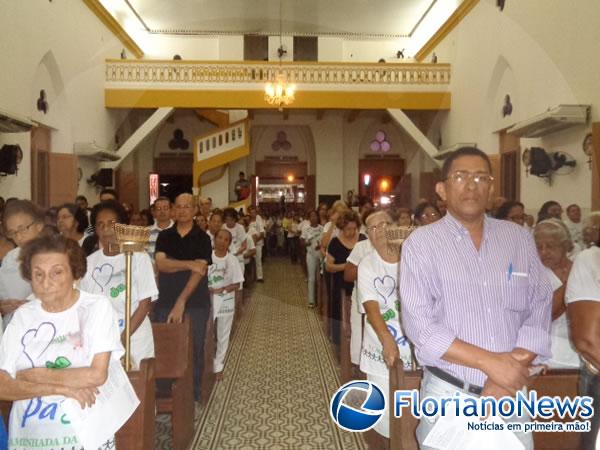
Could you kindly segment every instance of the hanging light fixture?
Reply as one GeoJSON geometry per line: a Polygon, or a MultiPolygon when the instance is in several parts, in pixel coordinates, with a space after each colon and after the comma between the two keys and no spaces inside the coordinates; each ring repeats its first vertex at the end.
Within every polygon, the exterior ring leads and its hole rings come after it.
{"type": "Polygon", "coordinates": [[[279,37],[280,45],[278,49],[279,65],[278,72],[273,82],[268,82],[265,87],[265,93],[264,97],[266,102],[271,105],[276,105],[281,112],[284,106],[287,106],[294,102],[295,98],[295,84],[289,84],[286,76],[282,69],[281,62],[283,56],[287,53],[283,47],[282,42],[282,1],[280,0],[279,9],[279,37]]]}

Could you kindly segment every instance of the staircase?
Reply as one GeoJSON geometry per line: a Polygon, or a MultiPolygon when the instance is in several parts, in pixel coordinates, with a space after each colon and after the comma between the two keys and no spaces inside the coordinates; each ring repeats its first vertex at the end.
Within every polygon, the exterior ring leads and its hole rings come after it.
{"type": "Polygon", "coordinates": [[[228,126],[223,127],[194,139],[193,186],[195,195],[200,195],[200,179],[202,174],[208,171],[227,164],[238,159],[248,156],[250,152],[249,129],[249,123],[248,118],[228,126]]]}

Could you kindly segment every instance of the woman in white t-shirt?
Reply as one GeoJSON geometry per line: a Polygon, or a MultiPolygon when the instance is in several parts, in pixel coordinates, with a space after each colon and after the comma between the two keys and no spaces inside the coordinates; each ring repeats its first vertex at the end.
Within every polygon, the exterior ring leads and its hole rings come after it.
{"type": "Polygon", "coordinates": [[[230,232],[232,239],[229,250],[238,260],[242,271],[244,270],[244,254],[247,245],[246,240],[246,231],[242,225],[238,223],[238,214],[236,210],[232,208],[226,208],[223,213],[223,217],[224,223],[222,227],[230,232]]]}
{"type": "MultiPolygon", "coordinates": [[[[80,288],[85,291],[106,296],[117,314],[119,327],[123,342],[125,338],[125,303],[126,299],[125,286],[126,281],[125,262],[125,256],[119,252],[119,248],[116,244],[114,229],[115,223],[125,223],[126,219],[124,209],[117,202],[103,202],[95,206],[92,213],[92,224],[95,228],[101,248],[87,257],[87,271],[80,283],[80,288]]],[[[151,309],[151,302],[156,301],[158,297],[158,292],[151,259],[146,252],[134,252],[132,263],[132,272],[131,360],[133,368],[138,368],[141,360],[154,357],[154,344],[151,324],[148,315],[151,309]]]]}
{"type": "Polygon", "coordinates": [[[232,240],[231,233],[227,230],[223,229],[218,231],[215,237],[215,247],[212,254],[212,262],[208,270],[208,283],[211,296],[214,317],[216,322],[217,346],[214,361],[214,371],[219,382],[222,378],[222,373],[235,311],[235,294],[244,278],[237,259],[228,250],[232,240]]]}
{"type": "Polygon", "coordinates": [[[581,450],[598,449],[596,442],[596,436],[600,427],[600,358],[598,354],[600,343],[598,328],[600,321],[600,237],[597,237],[597,245],[591,247],[584,250],[576,257],[569,277],[565,296],[568,307],[570,323],[571,338],[583,362],[580,373],[579,390],[579,395],[593,397],[594,415],[591,420],[591,430],[582,434],[581,450]]]}
{"type": "Polygon", "coordinates": [[[304,227],[300,237],[306,249],[306,261],[308,280],[308,305],[310,309],[316,306],[316,297],[315,293],[317,274],[321,264],[320,242],[323,231],[323,226],[319,224],[319,216],[315,210],[311,210],[308,215],[309,224],[304,227]]]}
{"type": "MultiPolygon", "coordinates": [[[[389,369],[400,359],[407,370],[413,365],[410,346],[401,328],[399,315],[398,272],[399,252],[389,250],[384,230],[393,222],[387,212],[381,210],[372,213],[366,217],[365,223],[374,251],[362,259],[358,267],[358,291],[366,316],[363,342],[360,360],[360,370],[367,374],[367,378],[378,385],[389,401],[389,369]]],[[[387,411],[374,428],[377,432],[385,437],[389,437],[389,417],[387,411]]]]}
{"type": "Polygon", "coordinates": [[[537,224],[533,232],[535,243],[542,263],[548,270],[548,277],[554,290],[552,311],[551,342],[552,357],[546,364],[552,368],[578,368],[580,364],[578,356],[569,338],[569,328],[566,311],[565,296],[565,289],[572,266],[572,262],[568,257],[568,252],[573,247],[567,227],[559,219],[547,219],[537,224]]]}
{"type": "Polygon", "coordinates": [[[569,326],[566,313],[567,307],[565,303],[565,290],[571,269],[573,264],[567,255],[572,246],[571,237],[566,226],[559,219],[546,219],[537,224],[533,231],[533,235],[540,259],[547,270],[548,277],[554,291],[552,306],[552,327],[550,331],[552,350],[552,357],[547,363],[550,368],[579,368],[579,359],[569,337],[569,326]]]}
{"type": "MultiPolygon", "coordinates": [[[[74,284],[86,271],[85,254],[75,241],[57,235],[35,239],[24,247],[22,253],[22,270],[24,278],[31,281],[33,292],[28,302],[16,311],[4,334],[0,347],[0,399],[13,401],[10,417],[9,434],[11,450],[55,450],[59,448],[83,450],[78,429],[73,423],[74,417],[67,412],[71,410],[76,414],[78,408],[70,399],[76,400],[83,408],[94,404],[99,387],[118,376],[128,382],[119,361],[123,351],[119,336],[116,315],[105,297],[78,290],[74,284]]],[[[114,448],[114,432],[100,422],[95,424],[98,432],[103,432],[101,449],[114,448]]]]}

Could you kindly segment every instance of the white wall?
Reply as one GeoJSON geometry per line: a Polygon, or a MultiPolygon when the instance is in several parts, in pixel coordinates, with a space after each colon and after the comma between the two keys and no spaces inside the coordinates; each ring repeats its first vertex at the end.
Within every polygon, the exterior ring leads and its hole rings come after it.
{"type": "MultiPolygon", "coordinates": [[[[122,117],[122,113],[107,111],[104,107],[103,81],[104,77],[104,59],[118,56],[122,47],[118,41],[90,11],[83,2],[14,2],[4,0],[1,5],[0,24],[2,31],[2,44],[0,48],[0,60],[3,68],[0,72],[0,108],[38,121],[52,127],[52,150],[71,154],[74,142],[96,142],[102,146],[112,145],[115,126],[122,117]],[[46,91],[50,109],[45,115],[37,111],[35,102],[42,88],[46,91]]],[[[17,182],[9,180],[0,183],[0,195],[30,198],[30,142],[29,133],[18,137],[24,156],[17,182]]],[[[85,179],[96,169],[83,162],[85,179]]],[[[4,141],[13,141],[15,135],[7,134],[0,137],[4,141]]],[[[84,183],[80,183],[80,191],[89,194],[89,190],[84,183]]]]}
{"type": "MultiPolygon", "coordinates": [[[[221,178],[211,183],[205,185],[201,187],[201,196],[212,198],[212,204],[216,207],[224,208],[229,205],[229,182],[231,169],[227,168],[221,178]]],[[[217,171],[221,169],[213,169],[217,171]]]]}
{"type": "MultiPolygon", "coordinates": [[[[596,18],[600,17],[600,3],[594,0],[581,0],[574,8],[572,3],[555,0],[544,1],[544,8],[540,9],[539,2],[528,0],[507,3],[503,14],[495,6],[495,1],[485,0],[480,2],[436,50],[439,60],[452,63],[452,109],[441,125],[444,146],[459,142],[475,142],[488,153],[497,153],[499,144],[496,131],[533,116],[559,104],[570,103],[592,104],[592,119],[600,119],[600,60],[594,57],[600,37],[596,18]],[[513,106],[513,115],[505,118],[500,114],[505,94],[510,94],[513,106]]],[[[544,201],[552,199],[564,204],[576,202],[587,210],[591,204],[591,174],[580,145],[590,127],[578,127],[567,131],[556,133],[538,140],[537,144],[551,151],[566,150],[577,160],[578,168],[570,175],[557,178],[551,187],[536,177],[526,177],[524,167],[521,174],[521,199],[529,210],[537,210],[544,201]]],[[[524,139],[520,144],[524,149],[532,144],[524,139]]]]}

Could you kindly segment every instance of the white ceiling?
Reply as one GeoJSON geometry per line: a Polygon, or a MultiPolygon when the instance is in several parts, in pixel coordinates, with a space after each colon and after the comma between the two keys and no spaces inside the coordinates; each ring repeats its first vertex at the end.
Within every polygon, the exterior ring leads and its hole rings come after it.
{"type": "MultiPolygon", "coordinates": [[[[399,37],[410,36],[423,17],[438,0],[281,0],[282,34],[325,36],[388,37],[399,37]]],[[[118,0],[127,3],[151,32],[191,34],[279,34],[280,0],[118,0]]]]}

